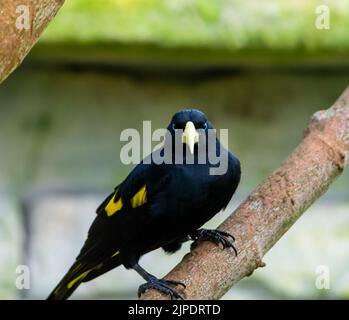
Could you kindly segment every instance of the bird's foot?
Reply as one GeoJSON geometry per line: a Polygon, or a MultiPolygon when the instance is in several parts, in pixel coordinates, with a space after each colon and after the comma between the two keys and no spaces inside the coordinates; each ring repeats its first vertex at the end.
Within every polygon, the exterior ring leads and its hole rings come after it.
{"type": "Polygon", "coordinates": [[[147,283],[141,285],[138,290],[138,297],[139,297],[149,289],[154,289],[171,296],[171,299],[174,299],[183,300],[183,297],[177,292],[170,287],[170,285],[175,285],[175,286],[179,285],[183,287],[184,288],[186,288],[186,285],[181,282],[172,280],[157,279],[156,277],[151,277],[147,283]]]}
{"type": "Polygon", "coordinates": [[[193,249],[202,241],[211,241],[217,244],[221,244],[223,247],[223,249],[230,248],[234,251],[235,255],[237,255],[237,251],[233,243],[236,239],[229,233],[224,231],[216,230],[203,229],[199,229],[194,233],[190,235],[192,239],[194,241],[191,246],[191,249],[193,249]]]}

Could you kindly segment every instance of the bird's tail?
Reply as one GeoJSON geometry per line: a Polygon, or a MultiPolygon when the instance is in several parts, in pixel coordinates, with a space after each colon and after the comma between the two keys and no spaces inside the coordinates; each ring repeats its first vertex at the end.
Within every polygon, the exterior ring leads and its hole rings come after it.
{"type": "Polygon", "coordinates": [[[90,281],[99,276],[107,272],[116,267],[120,266],[121,263],[118,255],[116,254],[108,260],[93,267],[84,264],[78,261],[76,261],[67,273],[52,292],[47,299],[50,300],[64,300],[70,297],[71,295],[77,288],[82,282],[86,282],[90,281]]]}
{"type": "Polygon", "coordinates": [[[46,300],[64,300],[70,297],[71,295],[84,280],[92,271],[97,270],[103,265],[101,264],[91,268],[78,261],[76,261],[69,270],[56,287],[51,293],[46,300]]]}

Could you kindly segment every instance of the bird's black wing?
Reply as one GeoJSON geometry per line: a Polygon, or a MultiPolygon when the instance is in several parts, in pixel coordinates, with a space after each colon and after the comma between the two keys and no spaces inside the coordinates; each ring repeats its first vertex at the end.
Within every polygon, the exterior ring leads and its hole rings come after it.
{"type": "Polygon", "coordinates": [[[144,164],[143,162],[138,165],[120,185],[115,188],[114,192],[109,195],[96,210],[97,215],[88,232],[87,238],[75,262],[68,272],[52,293],[49,298],[65,298],[69,297],[79,284],[107,271],[120,264],[119,251],[120,247],[131,238],[137,235],[146,225],[152,221],[151,211],[149,208],[155,195],[168,183],[169,177],[163,166],[151,164],[144,164]]]}

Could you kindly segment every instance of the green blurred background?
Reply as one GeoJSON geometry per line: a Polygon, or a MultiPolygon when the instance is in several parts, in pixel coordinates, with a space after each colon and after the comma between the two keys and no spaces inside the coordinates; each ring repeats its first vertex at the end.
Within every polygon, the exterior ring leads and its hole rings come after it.
{"type": "MultiPolygon", "coordinates": [[[[241,160],[243,173],[241,184],[227,211],[220,214],[208,224],[214,228],[269,174],[278,166],[300,141],[310,116],[317,110],[329,107],[349,83],[349,0],[320,1],[304,0],[291,1],[203,0],[75,0],[67,2],[19,69],[0,86],[0,277],[0,299],[45,298],[71,264],[84,240],[98,204],[132,168],[121,163],[119,155],[123,143],[119,139],[121,131],[126,128],[142,128],[142,120],[152,120],[153,129],[166,126],[174,112],[185,107],[195,107],[204,110],[217,128],[229,128],[229,146],[241,160]],[[30,269],[30,290],[18,290],[15,285],[17,265],[28,265],[30,269]],[[316,29],[316,6],[324,4],[330,8],[330,29],[316,29]]],[[[242,281],[225,295],[224,299],[242,299],[349,298],[349,202],[348,197],[349,175],[346,171],[331,187],[328,193],[308,211],[265,257],[266,266],[242,281]],[[329,271],[330,289],[320,289],[315,286],[323,266],[329,271]]],[[[73,298],[136,298],[136,289],[143,281],[136,273],[119,268],[98,279],[79,288],[73,298]]],[[[189,249],[187,245],[177,254],[169,257],[159,250],[143,257],[142,264],[158,276],[164,276],[189,249]]]]}

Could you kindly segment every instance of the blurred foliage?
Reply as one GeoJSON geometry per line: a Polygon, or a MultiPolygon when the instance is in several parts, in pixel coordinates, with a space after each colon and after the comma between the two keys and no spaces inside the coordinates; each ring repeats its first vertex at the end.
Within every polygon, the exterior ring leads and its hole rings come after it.
{"type": "Polygon", "coordinates": [[[299,49],[304,50],[323,49],[340,50],[349,48],[349,39],[347,35],[349,28],[349,0],[333,0],[329,1],[307,0],[282,1],[278,0],[255,1],[249,0],[222,0],[218,1],[206,0],[73,0],[66,3],[45,33],[42,42],[67,42],[90,43],[108,42],[131,43],[147,43],[165,46],[204,47],[230,49],[252,49],[256,48],[273,49],[299,49]],[[331,15],[331,30],[318,30],[315,26],[317,15],[315,11],[317,6],[325,4],[329,6],[331,15]]]}

